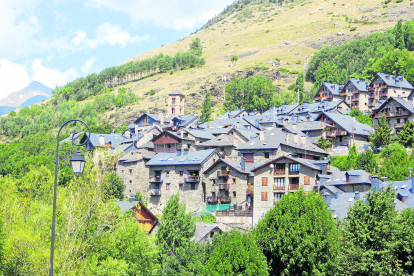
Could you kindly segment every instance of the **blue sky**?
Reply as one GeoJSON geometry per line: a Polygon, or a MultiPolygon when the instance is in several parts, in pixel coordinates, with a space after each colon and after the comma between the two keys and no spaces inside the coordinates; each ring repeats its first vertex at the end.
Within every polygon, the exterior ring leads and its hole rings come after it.
{"type": "Polygon", "coordinates": [[[0,100],[12,92],[17,91],[25,87],[32,81],[38,81],[52,88],[72,80],[120,63],[147,51],[170,43],[188,35],[200,27],[215,15],[219,13],[235,0],[159,0],[155,1],[145,0],[92,0],[82,1],[72,0],[0,0],[0,100]]]}

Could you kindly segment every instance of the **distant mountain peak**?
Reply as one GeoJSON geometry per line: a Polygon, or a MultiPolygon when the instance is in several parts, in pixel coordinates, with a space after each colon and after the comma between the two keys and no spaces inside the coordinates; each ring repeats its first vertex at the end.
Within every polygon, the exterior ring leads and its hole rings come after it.
{"type": "MultiPolygon", "coordinates": [[[[8,95],[7,98],[0,100],[0,106],[9,107],[15,107],[15,108],[19,107],[24,103],[30,99],[37,96],[44,96],[38,99],[50,98],[52,95],[52,89],[46,86],[41,83],[36,81],[32,81],[27,87],[19,91],[14,92],[8,95]]],[[[35,101],[30,103],[37,103],[35,101]]]]}

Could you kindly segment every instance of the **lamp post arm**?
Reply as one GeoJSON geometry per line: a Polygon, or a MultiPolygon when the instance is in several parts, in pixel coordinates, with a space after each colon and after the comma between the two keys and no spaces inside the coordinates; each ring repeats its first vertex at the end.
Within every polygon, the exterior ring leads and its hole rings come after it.
{"type": "MultiPolygon", "coordinates": [[[[54,251],[55,229],[56,206],[56,204],[57,184],[58,170],[58,166],[59,158],[58,160],[59,143],[59,139],[60,133],[63,127],[69,123],[76,121],[80,122],[87,126],[89,133],[84,143],[78,145],[74,143],[72,138],[72,143],[76,146],[81,146],[86,144],[89,140],[90,134],[91,134],[89,126],[84,122],[78,119],[73,119],[64,123],[60,128],[58,132],[57,139],[56,153],[55,160],[55,174],[54,187],[53,208],[52,230],[51,243],[50,264],[49,276],[53,276],[53,271],[54,251]]],[[[76,133],[72,135],[73,138],[76,133]]]]}

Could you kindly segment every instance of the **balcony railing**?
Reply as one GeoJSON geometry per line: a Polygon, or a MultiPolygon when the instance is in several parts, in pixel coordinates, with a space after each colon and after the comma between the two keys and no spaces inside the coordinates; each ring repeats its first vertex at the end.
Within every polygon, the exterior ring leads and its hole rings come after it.
{"type": "Polygon", "coordinates": [[[387,85],[383,85],[378,88],[382,89],[386,89],[387,87],[387,85]]]}
{"type": "Polygon", "coordinates": [[[299,184],[289,184],[289,190],[298,190],[299,188],[299,184]]]}
{"type": "Polygon", "coordinates": [[[336,137],[336,132],[330,132],[326,133],[326,136],[332,138],[336,137]]]}
{"type": "MultiPolygon", "coordinates": [[[[384,113],[386,117],[395,117],[407,116],[411,115],[407,112],[382,112],[384,113]]],[[[375,114],[374,118],[380,118],[382,114],[381,112],[375,114]]]]}
{"type": "Polygon", "coordinates": [[[337,130],[336,132],[336,136],[346,136],[348,134],[347,131],[345,131],[337,130]]]}
{"type": "Polygon", "coordinates": [[[382,92],[378,94],[380,95],[378,96],[382,97],[386,97],[389,95],[386,93],[382,92]]]}
{"type": "Polygon", "coordinates": [[[332,124],[332,121],[327,119],[325,119],[324,122],[328,124],[332,124]]]}
{"type": "Polygon", "coordinates": [[[158,189],[149,189],[149,195],[152,196],[159,196],[161,195],[161,191],[158,189]]]}
{"type": "Polygon", "coordinates": [[[375,91],[375,88],[374,87],[370,87],[369,86],[368,91],[375,91]]]}
{"type": "Polygon", "coordinates": [[[228,177],[229,175],[230,174],[226,171],[217,171],[217,176],[220,177],[228,177]]]}
{"type": "Polygon", "coordinates": [[[356,102],[359,101],[359,98],[352,98],[352,102],[356,102]]]}
{"type": "Polygon", "coordinates": [[[321,97],[315,97],[315,101],[320,101],[321,99],[321,97]]]}
{"type": "Polygon", "coordinates": [[[176,149],[174,148],[161,148],[157,147],[156,150],[157,153],[175,153],[176,151],[176,149]]]}
{"type": "Polygon", "coordinates": [[[227,190],[230,189],[230,184],[219,184],[219,189],[227,190]]]}
{"type": "Polygon", "coordinates": [[[208,197],[207,199],[207,203],[210,204],[218,204],[218,198],[216,197],[208,197]]]}
{"type": "Polygon", "coordinates": [[[198,176],[189,176],[185,177],[185,182],[190,183],[198,182],[200,181],[200,177],[198,176]]]}
{"type": "Polygon", "coordinates": [[[345,92],[341,92],[340,95],[341,96],[346,96],[347,95],[346,90],[345,92]]]}
{"type": "Polygon", "coordinates": [[[149,122],[144,122],[143,121],[142,126],[149,126],[149,122]]]}
{"type": "Polygon", "coordinates": [[[332,99],[334,97],[331,95],[326,96],[327,99],[332,99]]]}
{"type": "Polygon", "coordinates": [[[275,184],[274,183],[273,189],[276,190],[285,190],[285,185],[281,186],[279,184],[279,186],[275,184]]]}
{"type": "Polygon", "coordinates": [[[360,92],[358,90],[354,90],[353,92],[352,90],[352,94],[358,94],[360,92]]]}
{"type": "Polygon", "coordinates": [[[252,217],[253,215],[253,211],[251,210],[227,210],[223,211],[218,211],[216,212],[216,216],[228,216],[232,217],[236,216],[247,217],[252,217]]]}
{"type": "Polygon", "coordinates": [[[284,169],[275,169],[274,172],[275,175],[284,175],[286,172],[286,170],[284,169]]]}
{"type": "Polygon", "coordinates": [[[299,173],[299,171],[289,171],[289,175],[298,175],[299,173]]]}
{"type": "Polygon", "coordinates": [[[154,177],[149,179],[149,182],[152,183],[161,183],[163,182],[163,178],[160,176],[154,176],[154,177]]]}
{"type": "Polygon", "coordinates": [[[369,95],[368,98],[371,99],[375,99],[375,95],[369,95]]]}

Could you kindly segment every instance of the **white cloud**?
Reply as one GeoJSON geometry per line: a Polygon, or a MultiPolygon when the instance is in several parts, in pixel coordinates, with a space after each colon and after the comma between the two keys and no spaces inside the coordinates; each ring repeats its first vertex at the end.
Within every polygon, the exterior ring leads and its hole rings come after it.
{"type": "Polygon", "coordinates": [[[234,2],[234,0],[212,0],[208,1],[202,0],[160,0],[156,1],[140,0],[90,0],[86,5],[87,7],[106,8],[110,11],[115,11],[124,13],[128,15],[133,19],[137,21],[152,22],[159,26],[167,28],[173,28],[177,30],[186,29],[193,29],[201,24],[205,23],[215,15],[219,14],[226,6],[234,2]]]}
{"type": "Polygon", "coordinates": [[[97,57],[93,56],[88,60],[87,60],[84,66],[81,66],[81,69],[84,74],[85,74],[89,73],[93,64],[96,59],[96,58],[97,57]]]}
{"type": "Polygon", "coordinates": [[[0,99],[6,98],[9,94],[13,92],[18,91],[26,87],[30,82],[30,78],[24,66],[3,59],[0,62],[0,99]]]}
{"type": "Polygon", "coordinates": [[[147,34],[143,36],[131,36],[129,32],[123,30],[120,26],[116,24],[112,25],[111,23],[107,22],[97,27],[95,39],[89,39],[86,44],[91,48],[95,48],[100,45],[109,44],[113,46],[117,44],[121,46],[121,47],[125,47],[127,43],[133,43],[144,40],[148,40],[150,38],[147,34]]]}
{"type": "Polygon", "coordinates": [[[73,80],[79,77],[73,68],[66,70],[65,72],[61,72],[57,69],[44,67],[40,59],[35,59],[32,64],[31,71],[32,69],[32,80],[40,82],[46,86],[53,88],[57,86],[63,86],[68,82],[73,80]]]}

